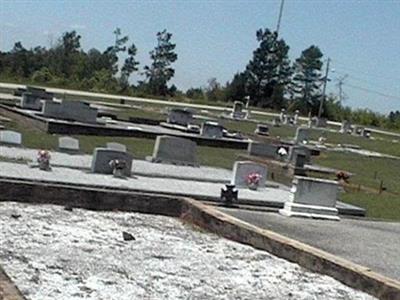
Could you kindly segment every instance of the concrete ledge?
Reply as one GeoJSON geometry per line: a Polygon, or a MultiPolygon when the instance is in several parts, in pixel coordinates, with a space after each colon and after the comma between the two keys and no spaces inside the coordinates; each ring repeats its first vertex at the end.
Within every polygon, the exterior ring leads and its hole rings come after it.
{"type": "Polygon", "coordinates": [[[369,269],[305,244],[278,234],[272,231],[262,229],[230,216],[190,198],[124,191],[118,191],[66,185],[0,179],[0,201],[18,201],[36,204],[47,203],[97,210],[113,210],[130,211],[179,217],[226,238],[242,243],[250,245],[258,249],[265,250],[272,254],[296,263],[310,270],[330,276],[353,288],[358,289],[382,299],[393,300],[400,300],[400,282],[373,272],[369,269]]]}
{"type": "Polygon", "coordinates": [[[253,246],[258,249],[265,250],[272,254],[298,264],[310,270],[330,276],[351,287],[358,289],[382,299],[393,300],[400,300],[400,282],[389,278],[374,272],[369,269],[300,242],[283,236],[272,231],[261,229],[248,223],[244,222],[191,199],[185,199],[184,206],[182,209],[182,218],[192,222],[210,231],[235,241],[253,246]]]}
{"type": "Polygon", "coordinates": [[[0,300],[25,300],[25,298],[15,285],[0,266],[0,300]]]}

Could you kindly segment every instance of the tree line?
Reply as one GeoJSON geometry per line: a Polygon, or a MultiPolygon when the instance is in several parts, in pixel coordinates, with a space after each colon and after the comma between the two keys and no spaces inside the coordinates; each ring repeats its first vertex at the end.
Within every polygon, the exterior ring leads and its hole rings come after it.
{"type": "Polygon", "coordinates": [[[0,78],[20,82],[27,82],[65,87],[77,88],[86,90],[102,92],[112,92],[126,94],[140,93],[154,95],[166,96],[174,93],[176,87],[172,86],[168,87],[168,82],[174,75],[174,70],[171,66],[177,59],[177,55],[174,51],[176,46],[171,40],[172,34],[164,30],[157,33],[156,38],[157,43],[155,47],[150,53],[151,64],[146,66],[140,71],[138,61],[136,57],[137,49],[133,42],[129,43],[129,37],[122,34],[121,29],[116,28],[113,33],[115,37],[114,43],[103,51],[93,48],[86,52],[81,47],[81,36],[75,31],[65,32],[58,40],[55,45],[48,49],[42,46],[26,49],[21,42],[16,42],[13,48],[7,52],[0,52],[0,78]],[[129,79],[135,73],[144,76],[144,80],[139,81],[136,85],[131,84],[129,79]]]}
{"type": "MultiPolygon", "coordinates": [[[[275,32],[268,29],[259,29],[256,33],[257,46],[245,68],[233,76],[232,80],[224,84],[219,83],[216,78],[209,79],[206,86],[193,87],[182,93],[175,85],[168,84],[175,74],[173,63],[177,61],[176,44],[172,42],[172,34],[166,30],[156,33],[156,45],[149,53],[151,63],[142,67],[136,57],[137,48],[127,35],[122,34],[121,29],[116,28],[113,33],[115,37],[110,46],[102,51],[95,48],[85,51],[81,47],[81,36],[75,31],[65,32],[54,45],[48,48],[38,46],[27,50],[20,41],[9,51],[0,53],[0,80],[74,88],[99,92],[119,93],[128,95],[172,97],[186,98],[200,100],[228,102],[249,99],[251,106],[273,109],[286,108],[290,111],[298,110],[304,115],[316,115],[322,98],[322,88],[325,81],[323,70],[323,53],[315,44],[302,51],[301,55],[292,62],[289,58],[289,45],[275,32]],[[131,79],[135,74],[143,79],[133,84],[131,79]]],[[[331,94],[324,99],[323,116],[338,121],[345,119],[367,125],[400,128],[400,112],[393,112],[386,116],[367,110],[353,110],[343,106],[336,96],[331,94]]]]}

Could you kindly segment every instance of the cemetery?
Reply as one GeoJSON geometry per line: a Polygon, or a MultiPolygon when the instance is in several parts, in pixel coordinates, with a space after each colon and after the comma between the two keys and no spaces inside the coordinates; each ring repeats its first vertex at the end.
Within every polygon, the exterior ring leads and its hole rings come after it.
{"type": "MultiPolygon", "coordinates": [[[[389,221],[400,219],[400,210],[395,206],[389,210],[382,207],[400,194],[398,185],[400,164],[398,144],[368,129],[345,122],[334,129],[324,120],[301,118],[298,112],[281,111],[277,116],[257,119],[254,112],[244,114],[244,103],[233,103],[231,118],[222,117],[219,112],[179,108],[164,110],[154,106],[151,114],[143,108],[125,108],[125,116],[119,115],[118,103],[109,113],[97,102],[47,98],[43,90],[28,89],[21,92],[21,105],[0,104],[0,115],[6,120],[0,132],[0,221],[7,247],[0,250],[0,263],[21,293],[40,300],[44,293],[56,297],[58,269],[70,270],[73,266],[92,259],[89,254],[106,256],[107,260],[97,267],[105,270],[100,277],[83,278],[88,271],[83,264],[74,276],[80,281],[80,291],[73,286],[60,299],[69,299],[75,293],[105,295],[111,291],[105,286],[114,285],[116,290],[129,287],[133,290],[129,297],[140,297],[148,292],[138,280],[128,280],[121,288],[122,274],[138,265],[141,258],[131,253],[150,251],[148,273],[162,274],[164,291],[167,283],[179,280],[185,276],[196,282],[211,271],[218,276],[206,280],[209,290],[202,283],[197,290],[199,297],[213,296],[225,280],[231,288],[236,284],[226,277],[229,272],[240,278],[247,271],[248,285],[238,284],[231,297],[249,296],[249,287],[256,283],[266,294],[254,293],[253,298],[260,299],[272,293],[278,299],[290,294],[305,298],[310,289],[308,281],[327,298],[360,299],[400,299],[398,243],[385,245],[385,259],[380,261],[373,258],[380,244],[376,242],[384,230],[387,239],[395,239],[400,232],[399,223],[389,221]],[[300,284],[299,291],[285,285],[280,292],[272,292],[270,281],[255,278],[270,278],[266,268],[260,265],[270,261],[278,271],[284,269],[290,278],[313,278],[300,284]],[[16,248],[16,241],[10,233],[11,226],[16,229],[15,237],[22,238],[26,228],[37,226],[45,215],[52,225],[46,225],[30,239],[26,246],[11,254],[7,250],[16,248]],[[76,258],[57,263],[57,249],[71,243],[76,258]],[[352,235],[371,236],[370,240],[362,239],[340,250],[348,237],[339,233],[351,228],[352,235]],[[79,225],[67,219],[72,217],[86,230],[72,235],[55,235],[53,225],[71,232],[79,225]],[[221,264],[216,270],[211,262],[195,275],[189,268],[211,258],[221,264]],[[47,249],[48,262],[36,254],[43,250],[41,245],[56,238],[58,243],[47,249]],[[160,262],[168,262],[180,279],[162,272],[160,262]],[[125,258],[124,267],[110,255],[117,249],[125,258]],[[46,282],[49,291],[37,290],[38,282],[46,282]],[[355,259],[351,253],[364,247],[368,248],[355,259]],[[151,243],[162,241],[162,248],[151,250],[151,243]],[[40,267],[25,267],[23,257],[40,267]],[[381,203],[367,199],[371,194],[382,198],[381,203]],[[227,254],[224,261],[213,254],[221,252],[227,254]],[[381,222],[370,220],[371,216],[380,216],[381,222]],[[101,235],[97,229],[100,225],[107,234],[101,235]],[[99,109],[109,116],[99,118],[99,109]],[[25,275],[17,278],[22,267],[25,275]],[[96,243],[85,242],[93,237],[96,243]],[[152,228],[152,234],[146,233],[147,228],[152,228]],[[382,172],[382,166],[392,171],[382,172]],[[264,257],[260,261],[251,257],[264,257]],[[168,227],[168,235],[162,232],[168,227]],[[329,280],[329,291],[325,290],[329,280]],[[171,253],[172,244],[176,251],[171,253]]],[[[188,281],[179,287],[182,294],[189,295],[193,283],[188,281]]],[[[153,285],[151,292],[154,297],[161,297],[163,293],[153,285]]],[[[69,271],[62,275],[65,282],[69,271]]]]}

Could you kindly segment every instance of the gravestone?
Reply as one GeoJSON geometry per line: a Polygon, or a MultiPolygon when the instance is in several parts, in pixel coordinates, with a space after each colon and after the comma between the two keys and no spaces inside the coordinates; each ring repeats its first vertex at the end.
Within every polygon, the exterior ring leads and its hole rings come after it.
{"type": "Polygon", "coordinates": [[[249,174],[253,173],[257,173],[262,176],[259,183],[259,187],[265,187],[267,178],[267,170],[266,166],[250,161],[237,161],[234,163],[233,170],[233,176],[231,180],[231,184],[235,185],[237,187],[247,187],[247,178],[249,174]]]}
{"type": "Polygon", "coordinates": [[[289,162],[293,164],[294,166],[296,163],[296,155],[299,153],[305,156],[305,163],[310,163],[311,159],[311,150],[306,147],[302,146],[291,146],[289,149],[289,153],[288,158],[289,162]]]}
{"type": "Polygon", "coordinates": [[[111,149],[120,151],[125,152],[126,152],[126,146],[122,144],[118,143],[110,142],[111,143],[107,143],[107,149],[111,149]]]}
{"type": "Polygon", "coordinates": [[[23,94],[22,92],[21,107],[21,108],[25,109],[36,110],[41,110],[42,108],[42,106],[41,99],[37,96],[32,93],[28,92],[24,92],[23,94]]]}
{"type": "Polygon", "coordinates": [[[264,157],[275,159],[277,156],[278,146],[276,145],[264,143],[259,143],[253,141],[249,143],[247,151],[248,155],[264,157]]]}
{"type": "Polygon", "coordinates": [[[155,162],[168,163],[180,165],[198,166],[197,157],[197,144],[191,140],[177,137],[167,136],[157,136],[151,161],[155,162]]]}
{"type": "Polygon", "coordinates": [[[341,133],[345,133],[345,134],[353,132],[352,131],[352,127],[350,122],[346,120],[344,120],[341,125],[341,128],[339,132],[341,133]]]}
{"type": "Polygon", "coordinates": [[[172,108],[169,112],[167,120],[167,123],[180,125],[182,126],[186,126],[191,123],[192,123],[193,119],[193,114],[190,110],[186,109],[176,108],[172,108]]]}
{"type": "Polygon", "coordinates": [[[336,181],[328,180],[306,177],[296,176],[293,181],[293,185],[291,191],[292,194],[288,200],[284,205],[284,208],[278,211],[283,215],[288,216],[306,217],[326,219],[335,220],[339,220],[338,211],[336,207],[336,203],[339,191],[339,186],[336,181]]]}
{"type": "Polygon", "coordinates": [[[299,144],[308,143],[310,134],[310,132],[308,128],[300,127],[298,127],[296,131],[295,142],[299,144]]]}
{"type": "Polygon", "coordinates": [[[128,177],[131,175],[132,164],[133,156],[129,153],[121,151],[105,148],[95,148],[92,159],[91,170],[92,173],[109,174],[113,174],[113,170],[114,170],[110,164],[111,160],[124,160],[126,163],[126,167],[124,175],[128,177]]]}
{"type": "Polygon", "coordinates": [[[284,123],[284,121],[286,117],[286,111],[285,109],[281,109],[281,111],[279,117],[280,123],[284,123]]]}
{"type": "Polygon", "coordinates": [[[15,145],[21,145],[22,143],[22,137],[21,133],[13,131],[7,130],[3,130],[1,131],[0,132],[0,142],[3,143],[15,145]]]}
{"type": "Polygon", "coordinates": [[[297,125],[298,124],[299,116],[299,110],[296,110],[293,118],[293,125],[297,125]]]}
{"type": "Polygon", "coordinates": [[[222,138],[223,136],[223,130],[224,130],[223,126],[222,126],[215,122],[206,122],[202,124],[201,131],[201,135],[205,137],[212,138],[222,138]]]}
{"type": "Polygon", "coordinates": [[[306,175],[305,169],[304,166],[306,164],[307,160],[306,155],[303,153],[297,152],[295,153],[294,153],[292,162],[294,167],[294,174],[297,175],[306,175]]]}
{"type": "Polygon", "coordinates": [[[71,137],[66,136],[64,137],[60,137],[59,139],[59,143],[58,147],[60,151],[71,152],[79,152],[80,148],[79,147],[79,140],[71,137]]]}
{"type": "Polygon", "coordinates": [[[235,119],[244,119],[246,117],[246,113],[242,111],[244,106],[243,102],[239,101],[235,101],[234,104],[231,116],[235,119]]]}
{"type": "Polygon", "coordinates": [[[98,109],[90,107],[90,105],[83,102],[75,101],[69,101],[63,100],[62,102],[48,101],[44,102],[42,113],[44,117],[59,119],[62,119],[70,121],[75,121],[85,123],[91,123],[95,124],[97,121],[97,115],[98,109]]]}
{"type": "Polygon", "coordinates": [[[263,124],[257,124],[257,126],[255,130],[255,134],[269,136],[269,127],[267,125],[263,124]]]}

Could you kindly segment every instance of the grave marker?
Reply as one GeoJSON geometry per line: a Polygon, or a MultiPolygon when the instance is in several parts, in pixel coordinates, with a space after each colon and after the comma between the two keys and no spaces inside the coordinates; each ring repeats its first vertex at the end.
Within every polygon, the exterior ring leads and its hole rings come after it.
{"type": "Polygon", "coordinates": [[[191,140],[177,137],[167,136],[157,136],[151,161],[155,162],[168,163],[176,164],[181,165],[198,166],[197,157],[197,144],[191,140]]]}
{"type": "Polygon", "coordinates": [[[71,137],[66,136],[64,137],[60,137],[59,140],[58,147],[60,151],[73,152],[79,152],[80,148],[79,147],[79,140],[71,137]]]}
{"type": "Polygon", "coordinates": [[[249,174],[254,173],[258,173],[261,177],[259,184],[259,187],[265,187],[267,178],[267,170],[266,166],[250,161],[235,161],[233,168],[233,175],[231,180],[231,184],[235,185],[237,187],[247,187],[247,179],[249,174]]]}
{"type": "Polygon", "coordinates": [[[336,207],[336,203],[339,190],[337,181],[328,180],[306,177],[296,176],[293,182],[293,186],[291,190],[292,194],[290,198],[284,205],[284,208],[278,211],[283,215],[287,216],[306,217],[326,219],[335,220],[339,220],[338,211],[336,207]]]}
{"type": "Polygon", "coordinates": [[[110,163],[111,161],[116,160],[122,160],[126,162],[126,169],[124,169],[124,175],[128,177],[131,175],[132,164],[133,156],[129,153],[111,149],[105,148],[96,148],[94,151],[92,160],[91,169],[91,173],[109,174],[113,174],[114,169],[110,163]]]}
{"type": "Polygon", "coordinates": [[[22,143],[22,137],[21,133],[14,131],[7,130],[3,130],[1,131],[0,132],[0,142],[3,143],[15,145],[21,145],[22,143]]]}

